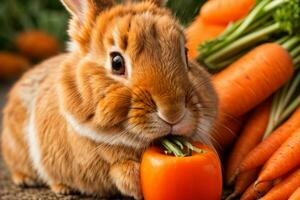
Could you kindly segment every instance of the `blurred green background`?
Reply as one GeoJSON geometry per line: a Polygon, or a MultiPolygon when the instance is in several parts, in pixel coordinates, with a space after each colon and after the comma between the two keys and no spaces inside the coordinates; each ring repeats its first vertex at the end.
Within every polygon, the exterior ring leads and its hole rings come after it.
{"type": "MultiPolygon", "coordinates": [[[[57,38],[62,43],[67,40],[66,30],[67,22],[69,16],[59,0],[1,0],[0,3],[0,50],[15,50],[14,39],[18,33],[28,30],[36,29],[44,31],[57,38]]],[[[184,25],[188,24],[198,12],[199,9],[204,0],[169,0],[166,5],[172,9],[174,13],[182,23],[184,25]]]]}
{"type": "Polygon", "coordinates": [[[0,4],[0,22],[1,26],[0,39],[0,48],[7,50],[14,50],[15,47],[14,42],[14,37],[21,32],[28,30],[36,29],[41,30],[47,32],[57,38],[62,43],[67,39],[66,30],[68,14],[64,9],[61,3],[57,0],[2,0],[0,4]]]}
{"type": "MultiPolygon", "coordinates": [[[[0,81],[9,81],[17,79],[21,74],[39,62],[60,52],[65,50],[65,44],[68,39],[67,32],[67,27],[69,15],[59,0],[0,0],[0,81]]],[[[197,15],[204,0],[169,0],[166,6],[170,8],[183,25],[187,25],[197,15]]],[[[123,0],[116,0],[119,4],[123,0]]]]}

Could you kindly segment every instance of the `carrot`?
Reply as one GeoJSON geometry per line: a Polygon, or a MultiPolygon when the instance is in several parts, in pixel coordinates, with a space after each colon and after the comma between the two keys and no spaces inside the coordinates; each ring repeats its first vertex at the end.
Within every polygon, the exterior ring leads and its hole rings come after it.
{"type": "Polygon", "coordinates": [[[298,187],[300,187],[300,169],[297,170],[287,177],[285,178],[271,189],[265,196],[260,199],[263,200],[287,200],[298,187]]]}
{"type": "Polygon", "coordinates": [[[6,51],[1,51],[0,54],[0,79],[5,80],[15,78],[20,75],[30,67],[30,62],[24,57],[20,55],[14,53],[4,52],[6,51]]]}
{"type": "Polygon", "coordinates": [[[292,59],[287,51],[279,45],[274,43],[267,43],[257,47],[219,73],[213,76],[213,83],[219,97],[220,108],[220,112],[236,117],[244,114],[253,108],[264,100],[283,85],[293,74],[294,68],[292,59]]]}
{"type": "MultiPolygon", "coordinates": [[[[297,33],[299,29],[299,25],[295,22],[299,22],[300,11],[297,0],[276,0],[275,2],[272,0],[259,0],[253,7],[249,14],[242,19],[232,23],[230,25],[221,35],[216,38],[205,43],[200,46],[201,55],[197,59],[206,65],[209,70],[215,72],[229,65],[239,58],[251,49],[267,41],[278,43],[284,47],[290,52],[299,45],[297,40],[298,36],[297,33]],[[295,43],[292,46],[291,43],[295,43]]],[[[226,10],[231,13],[234,13],[233,9],[228,9],[228,1],[237,5],[245,0],[236,1],[232,0],[223,0],[224,6],[226,10]]],[[[295,65],[298,65],[297,58],[300,54],[296,51],[293,55],[295,61],[295,65]]],[[[218,15],[223,18],[225,16],[218,9],[214,12],[221,15],[218,15]]]]}
{"type": "Polygon", "coordinates": [[[255,189],[254,187],[254,183],[248,187],[246,191],[243,194],[240,199],[241,200],[255,200],[262,196],[268,191],[272,188],[273,185],[272,182],[266,182],[259,184],[255,189]]]}
{"type": "Polygon", "coordinates": [[[290,171],[291,170],[300,165],[300,126],[280,147],[271,157],[267,162],[264,167],[259,176],[256,182],[259,183],[259,182],[270,181],[274,180],[284,175],[290,171]]]}
{"type": "Polygon", "coordinates": [[[240,19],[248,14],[248,13],[254,5],[256,1],[254,0],[238,0],[240,1],[232,0],[213,0],[204,4],[201,10],[200,15],[204,20],[210,23],[222,24],[226,24],[233,21],[240,19]]]}
{"type": "Polygon", "coordinates": [[[267,138],[248,154],[245,158],[240,165],[239,170],[241,173],[248,170],[256,168],[263,165],[272,155],[291,135],[300,125],[300,108],[298,108],[287,121],[278,128],[267,138]]]}
{"type": "Polygon", "coordinates": [[[290,196],[288,200],[299,200],[300,198],[300,188],[299,186],[297,190],[296,188],[296,192],[295,190],[291,196],[290,196]]]}
{"type": "Polygon", "coordinates": [[[216,124],[214,130],[211,135],[214,146],[218,151],[220,153],[221,153],[236,139],[241,128],[243,123],[245,117],[247,116],[238,117],[240,118],[235,118],[227,116],[224,114],[219,114],[218,119],[217,117],[216,124]]]}
{"type": "Polygon", "coordinates": [[[244,157],[260,142],[266,129],[268,124],[271,106],[270,101],[266,101],[259,105],[251,115],[248,120],[240,136],[234,146],[229,156],[226,169],[226,181],[229,185],[233,183],[235,173],[244,157]]]}
{"type": "Polygon", "coordinates": [[[58,53],[60,49],[60,45],[56,38],[55,38],[47,33],[41,31],[33,30],[32,31],[28,31],[20,33],[17,37],[16,40],[16,45],[19,51],[24,55],[31,58],[38,59],[44,59],[54,55],[58,53]]]}
{"type": "MultiPolygon", "coordinates": [[[[221,165],[217,153],[210,147],[195,142],[192,143],[194,151],[190,155],[176,156],[165,153],[163,148],[152,146],[145,150],[142,157],[140,170],[141,178],[141,185],[144,197],[147,200],[195,200],[200,198],[203,200],[220,200],[222,191],[222,178],[221,165]]],[[[173,145],[172,149],[167,147],[165,150],[170,151],[175,147],[176,151],[182,149],[175,143],[170,142],[174,139],[169,138],[164,140],[164,147],[167,141],[169,147],[173,145]]]]}
{"type": "Polygon", "coordinates": [[[203,20],[199,17],[197,17],[195,21],[190,24],[186,29],[187,43],[187,48],[189,49],[188,54],[190,58],[194,58],[198,56],[199,54],[198,49],[200,44],[211,39],[213,39],[216,37],[225,30],[226,26],[224,25],[216,25],[203,22],[203,20]]]}
{"type": "Polygon", "coordinates": [[[243,173],[238,176],[237,176],[235,184],[233,193],[226,198],[226,200],[236,199],[237,196],[241,194],[246,190],[249,185],[254,182],[258,174],[258,169],[254,169],[243,173]]]}

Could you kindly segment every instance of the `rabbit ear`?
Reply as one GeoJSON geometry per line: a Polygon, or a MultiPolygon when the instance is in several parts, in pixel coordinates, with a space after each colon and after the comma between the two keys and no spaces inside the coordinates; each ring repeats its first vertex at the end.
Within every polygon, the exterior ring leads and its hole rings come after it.
{"type": "MultiPolygon", "coordinates": [[[[159,6],[164,6],[167,2],[169,0],[144,0],[142,1],[151,2],[159,6]]],[[[138,0],[123,0],[124,3],[141,2],[138,0]]]]}
{"type": "Polygon", "coordinates": [[[164,6],[167,2],[167,0],[144,0],[147,1],[152,2],[159,6],[164,6]]]}
{"type": "Polygon", "coordinates": [[[114,5],[114,1],[112,0],[61,0],[61,1],[66,8],[72,15],[80,20],[84,20],[85,16],[90,12],[93,11],[97,11],[95,12],[100,13],[101,11],[106,9],[114,5]]]}
{"type": "Polygon", "coordinates": [[[87,52],[91,36],[92,28],[97,16],[104,10],[108,9],[114,5],[114,0],[61,0],[66,8],[71,14],[72,18],[69,24],[69,30],[68,32],[71,40],[68,44],[68,50],[72,51],[78,49],[83,52],[87,52]]]}
{"type": "Polygon", "coordinates": [[[67,10],[74,16],[78,16],[80,12],[82,6],[82,2],[79,0],[61,0],[61,1],[67,10]]]}

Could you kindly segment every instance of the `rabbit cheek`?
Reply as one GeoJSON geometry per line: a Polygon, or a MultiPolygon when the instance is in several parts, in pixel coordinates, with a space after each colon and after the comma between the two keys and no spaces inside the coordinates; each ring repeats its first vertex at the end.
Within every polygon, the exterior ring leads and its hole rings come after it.
{"type": "Polygon", "coordinates": [[[95,119],[97,120],[97,124],[104,127],[110,127],[115,125],[119,125],[120,123],[124,122],[127,117],[129,108],[130,106],[130,98],[126,92],[127,91],[121,91],[122,89],[120,88],[115,90],[117,90],[117,91],[107,94],[104,98],[99,101],[97,107],[95,115],[95,119]]]}
{"type": "Polygon", "coordinates": [[[143,109],[139,110],[131,110],[129,113],[128,127],[128,131],[133,133],[138,136],[142,138],[144,143],[149,143],[158,138],[166,135],[170,133],[171,131],[171,127],[165,123],[154,113],[149,113],[143,109]]]}

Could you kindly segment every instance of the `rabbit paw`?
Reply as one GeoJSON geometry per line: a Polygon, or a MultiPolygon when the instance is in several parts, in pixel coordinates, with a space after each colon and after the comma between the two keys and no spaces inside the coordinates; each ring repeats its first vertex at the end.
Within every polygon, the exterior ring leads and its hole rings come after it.
{"type": "Polygon", "coordinates": [[[35,187],[40,185],[36,180],[25,174],[21,172],[13,172],[12,175],[12,179],[15,184],[19,186],[26,187],[35,187]]]}
{"type": "Polygon", "coordinates": [[[124,162],[120,162],[116,163],[111,167],[110,174],[118,189],[125,195],[133,197],[137,200],[139,199],[143,199],[143,195],[142,195],[140,183],[140,170],[139,172],[140,165],[138,162],[132,161],[122,161],[124,162]]]}
{"type": "Polygon", "coordinates": [[[73,193],[72,189],[69,187],[62,184],[53,184],[50,186],[52,191],[57,194],[60,195],[69,195],[73,193]]]}

